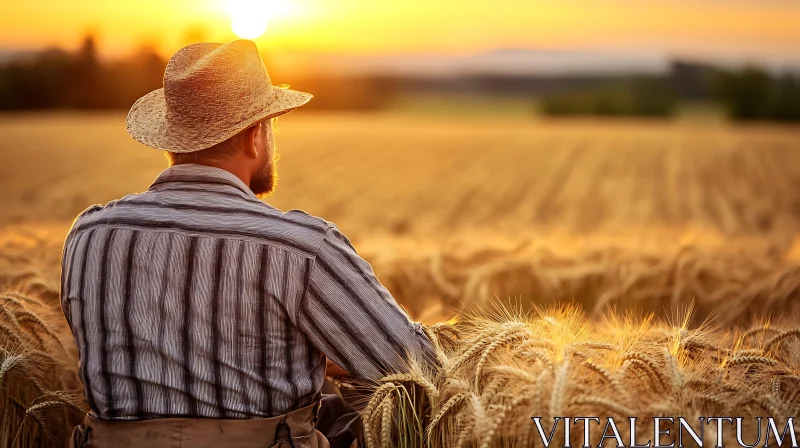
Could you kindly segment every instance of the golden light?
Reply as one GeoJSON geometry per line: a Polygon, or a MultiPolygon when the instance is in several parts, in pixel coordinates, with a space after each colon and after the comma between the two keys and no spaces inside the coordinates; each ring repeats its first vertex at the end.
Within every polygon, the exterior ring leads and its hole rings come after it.
{"type": "Polygon", "coordinates": [[[237,36],[248,39],[254,39],[265,33],[268,27],[270,20],[287,15],[291,11],[287,4],[279,0],[227,0],[227,9],[231,19],[231,24],[232,30],[237,36]]]}

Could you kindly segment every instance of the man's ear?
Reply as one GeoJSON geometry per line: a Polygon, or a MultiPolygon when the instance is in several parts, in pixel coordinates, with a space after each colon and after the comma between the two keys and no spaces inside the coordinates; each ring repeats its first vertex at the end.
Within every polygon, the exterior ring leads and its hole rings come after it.
{"type": "Polygon", "coordinates": [[[258,158],[259,155],[257,145],[256,145],[258,133],[260,126],[257,124],[250,127],[243,131],[242,136],[242,143],[244,150],[245,154],[253,158],[258,158]]]}

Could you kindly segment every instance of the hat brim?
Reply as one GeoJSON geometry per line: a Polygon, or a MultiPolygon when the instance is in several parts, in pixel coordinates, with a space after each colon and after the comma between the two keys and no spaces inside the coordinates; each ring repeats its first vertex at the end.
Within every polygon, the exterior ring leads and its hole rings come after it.
{"type": "Polygon", "coordinates": [[[153,91],[139,99],[132,107],[127,116],[127,131],[136,140],[155,149],[179,153],[193,152],[208,148],[224,141],[257,122],[287,113],[306,104],[313,98],[311,94],[273,86],[275,97],[274,101],[256,108],[252,113],[238,120],[233,124],[227,123],[222,126],[208,125],[201,128],[185,129],[168,120],[166,101],[163,88],[153,91]]]}

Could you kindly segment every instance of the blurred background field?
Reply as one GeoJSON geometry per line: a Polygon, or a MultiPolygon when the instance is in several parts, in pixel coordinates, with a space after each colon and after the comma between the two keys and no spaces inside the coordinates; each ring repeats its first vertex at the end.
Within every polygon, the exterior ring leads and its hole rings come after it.
{"type": "MultiPolygon", "coordinates": [[[[538,304],[574,300],[592,310],[616,302],[658,312],[686,301],[698,300],[701,319],[727,300],[737,300],[786,273],[800,257],[800,173],[800,129],[766,124],[737,126],[724,121],[553,120],[514,116],[390,113],[297,112],[279,120],[278,140],[280,179],[277,193],[267,201],[282,209],[299,208],[337,223],[375,267],[377,274],[416,317],[431,320],[446,318],[470,302],[511,297],[538,304]],[[725,280],[736,281],[717,297],[714,290],[725,280]],[[628,302],[641,291],[648,299],[628,302]],[[635,280],[643,274],[663,278],[635,280]],[[681,287],[680,276],[694,279],[681,287]]],[[[0,221],[9,240],[15,234],[49,246],[49,279],[56,279],[60,242],[72,219],[90,203],[103,203],[133,192],[144,191],[164,166],[164,156],[131,140],[125,132],[124,114],[103,112],[7,114],[0,119],[0,149],[6,162],[0,169],[4,195],[0,221]]],[[[790,287],[780,301],[787,306],[799,291],[790,287]]],[[[715,311],[738,320],[738,307],[715,311]]],[[[762,309],[758,301],[746,306],[762,309]]]]}

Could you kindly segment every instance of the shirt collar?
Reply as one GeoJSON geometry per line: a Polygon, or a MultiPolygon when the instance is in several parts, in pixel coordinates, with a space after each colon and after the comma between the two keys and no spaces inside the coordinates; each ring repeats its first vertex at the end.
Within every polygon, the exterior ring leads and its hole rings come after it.
{"type": "Polygon", "coordinates": [[[240,190],[249,196],[257,198],[251,189],[240,179],[230,172],[220,168],[196,164],[181,164],[172,166],[161,172],[149,188],[152,189],[157,185],[175,182],[212,183],[229,185],[240,190]]]}

